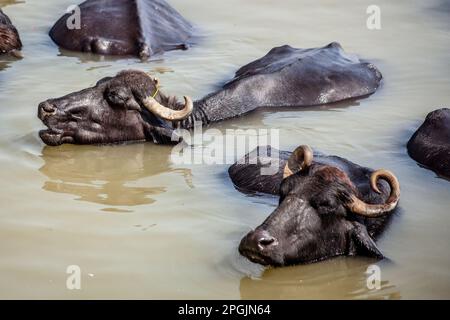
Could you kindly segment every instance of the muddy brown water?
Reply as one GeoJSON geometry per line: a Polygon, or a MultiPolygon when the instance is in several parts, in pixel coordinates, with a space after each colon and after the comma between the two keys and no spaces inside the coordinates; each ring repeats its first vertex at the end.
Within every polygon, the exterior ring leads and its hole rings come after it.
{"type": "Polygon", "coordinates": [[[0,188],[0,298],[242,298],[246,299],[261,298],[450,298],[450,182],[419,166],[406,154],[405,143],[427,113],[440,106],[449,106],[450,54],[449,5],[441,1],[380,1],[382,30],[367,30],[366,25],[368,1],[271,1],[267,0],[229,1],[171,0],[171,4],[197,25],[204,39],[190,50],[171,52],[142,63],[135,58],[106,59],[59,50],[46,35],[52,24],[73,1],[59,0],[0,1],[22,34],[25,59],[18,61],[2,57],[0,64],[0,188]],[[345,157],[359,164],[376,168],[385,167],[395,172],[401,181],[402,195],[399,211],[378,245],[390,260],[378,262],[363,258],[340,258],[309,265],[265,270],[238,256],[237,246],[242,236],[263,221],[276,205],[277,198],[243,195],[234,189],[227,175],[228,165],[199,165],[177,164],[172,161],[170,147],[143,143],[115,146],[65,146],[54,148],[44,146],[37,134],[42,125],[35,115],[40,101],[84,88],[123,69],[132,68],[149,72],[159,77],[167,93],[201,97],[232,77],[237,68],[263,55],[274,46],[286,44],[303,48],[321,46],[338,40],[345,49],[375,63],[385,76],[382,87],[370,98],[341,104],[301,110],[264,110],[213,127],[222,131],[229,129],[280,129],[280,148],[289,150],[300,144],[309,144],[320,151],[345,157]],[[82,289],[71,291],[66,288],[66,267],[77,264],[82,269],[82,289]],[[374,262],[381,268],[381,290],[368,290],[365,269],[374,262]]]}

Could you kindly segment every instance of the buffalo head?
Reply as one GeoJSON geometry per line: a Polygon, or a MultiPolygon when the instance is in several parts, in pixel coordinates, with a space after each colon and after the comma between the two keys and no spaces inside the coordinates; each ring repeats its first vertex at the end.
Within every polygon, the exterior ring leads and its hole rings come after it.
{"type": "Polygon", "coordinates": [[[38,111],[38,116],[48,128],[39,132],[41,138],[46,144],[54,146],[65,143],[82,144],[95,144],[114,143],[126,141],[148,140],[158,143],[171,142],[174,131],[172,122],[182,120],[189,116],[193,109],[192,100],[188,97],[184,97],[185,101],[184,105],[179,103],[175,97],[167,97],[158,88],[158,80],[150,77],[144,72],[130,70],[122,72],[115,76],[102,79],[93,87],[58,98],[45,101],[39,104],[38,111]]]}
{"type": "Polygon", "coordinates": [[[364,255],[379,258],[383,257],[362,220],[382,217],[392,211],[397,205],[400,196],[399,183],[393,174],[385,170],[379,170],[372,173],[370,180],[370,186],[377,193],[382,193],[377,185],[380,178],[388,182],[391,190],[389,197],[384,204],[368,204],[362,200],[356,188],[346,173],[339,168],[313,162],[313,152],[308,146],[301,146],[295,150],[285,166],[283,180],[280,186],[280,196],[278,208],[258,227],[243,238],[239,247],[240,253],[252,261],[264,265],[279,266],[314,262],[341,255],[364,255]]]}

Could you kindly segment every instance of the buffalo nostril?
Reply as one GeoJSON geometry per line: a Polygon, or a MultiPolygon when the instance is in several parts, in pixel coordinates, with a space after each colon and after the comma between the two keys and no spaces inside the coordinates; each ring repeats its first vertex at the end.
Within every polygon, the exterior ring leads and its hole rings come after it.
{"type": "Polygon", "coordinates": [[[258,246],[260,250],[266,249],[267,248],[276,244],[276,240],[274,237],[270,236],[265,236],[258,239],[258,246]]]}
{"type": "Polygon", "coordinates": [[[254,253],[257,252],[262,253],[273,248],[278,245],[278,240],[274,237],[266,230],[256,230],[249,233],[241,242],[240,247],[240,251],[246,251],[254,253]]]}

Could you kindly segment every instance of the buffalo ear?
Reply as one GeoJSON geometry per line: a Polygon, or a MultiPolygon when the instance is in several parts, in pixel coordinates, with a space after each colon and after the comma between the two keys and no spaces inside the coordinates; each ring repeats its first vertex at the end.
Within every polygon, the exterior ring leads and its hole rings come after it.
{"type": "Polygon", "coordinates": [[[137,101],[135,100],[134,96],[127,91],[119,88],[120,89],[112,88],[107,88],[105,92],[105,97],[109,103],[113,106],[124,108],[128,110],[142,111],[141,110],[141,108],[137,101]]]}
{"type": "Polygon", "coordinates": [[[383,260],[384,256],[368,233],[366,227],[361,224],[357,222],[353,222],[354,228],[350,232],[350,246],[349,255],[359,255],[377,258],[383,260]]]}

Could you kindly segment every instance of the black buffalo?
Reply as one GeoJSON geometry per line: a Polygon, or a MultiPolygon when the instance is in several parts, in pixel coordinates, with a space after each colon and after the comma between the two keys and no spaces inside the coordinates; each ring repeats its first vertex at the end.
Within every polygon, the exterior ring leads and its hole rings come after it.
{"type": "Polygon", "coordinates": [[[40,132],[40,137],[46,144],[55,146],[65,143],[92,144],[112,143],[116,142],[146,140],[162,143],[170,143],[174,130],[171,125],[172,121],[184,119],[191,114],[193,106],[191,99],[185,96],[185,103],[181,104],[173,97],[166,97],[158,88],[158,80],[150,77],[146,73],[135,71],[125,71],[112,78],[105,78],[101,80],[93,87],[56,99],[51,99],[41,103],[38,109],[38,116],[49,128],[40,132]],[[158,101],[162,103],[170,108],[161,105],[158,101]]]}
{"type": "Polygon", "coordinates": [[[50,36],[57,44],[66,49],[105,55],[134,55],[144,59],[156,53],[178,49],[185,49],[189,46],[193,29],[192,25],[164,0],[89,0],[84,2],[79,6],[81,19],[79,30],[75,23],[75,17],[68,13],[59,19],[50,31],[50,36]],[[68,28],[68,21],[71,28],[68,28]]]}
{"type": "Polygon", "coordinates": [[[374,92],[379,86],[382,76],[373,64],[364,62],[344,52],[339,44],[333,43],[324,47],[309,49],[297,49],[287,46],[272,49],[266,56],[247,65],[238,70],[234,78],[219,90],[197,101],[186,98],[185,103],[179,103],[176,98],[167,96],[159,90],[156,81],[141,71],[125,71],[112,78],[101,79],[96,86],[56,99],[47,100],[39,105],[39,117],[50,129],[41,132],[42,141],[50,145],[58,145],[64,143],[84,144],[95,143],[109,143],[125,141],[148,140],[157,143],[166,143],[171,141],[175,127],[192,128],[195,122],[201,121],[203,125],[243,115],[261,107],[300,107],[325,104],[368,95],[374,92]]]}
{"type": "Polygon", "coordinates": [[[276,210],[258,227],[243,238],[239,247],[240,253],[252,261],[264,265],[281,266],[302,263],[310,263],[342,255],[362,255],[377,258],[384,258],[382,254],[375,244],[375,240],[384,229],[391,213],[397,206],[400,195],[400,187],[397,178],[387,170],[373,170],[362,167],[340,157],[314,154],[308,146],[301,146],[292,153],[282,151],[279,156],[279,172],[274,175],[261,175],[261,169],[267,161],[266,154],[274,151],[260,148],[246,156],[245,161],[241,161],[230,167],[229,174],[235,186],[244,191],[279,194],[279,204],[276,210]]]}
{"type": "Polygon", "coordinates": [[[442,108],[429,113],[424,122],[411,138],[407,145],[409,155],[415,160],[424,166],[433,170],[438,174],[447,178],[450,178],[450,109],[446,108],[442,108]]]}

